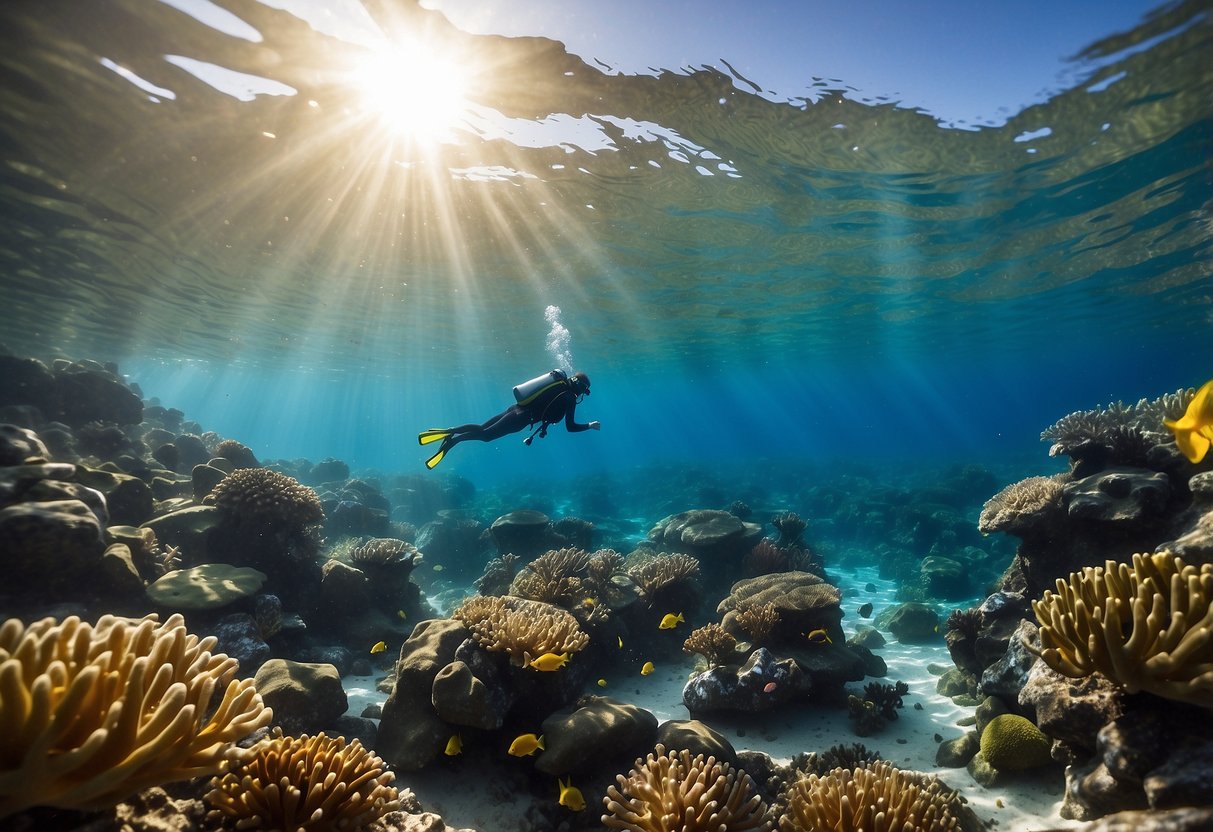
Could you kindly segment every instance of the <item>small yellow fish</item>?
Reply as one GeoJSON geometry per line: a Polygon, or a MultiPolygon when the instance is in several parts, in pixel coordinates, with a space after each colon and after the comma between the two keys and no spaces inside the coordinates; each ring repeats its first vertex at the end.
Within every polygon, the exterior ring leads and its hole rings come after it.
{"type": "Polygon", "coordinates": [[[446,756],[456,756],[460,754],[462,750],[462,743],[460,735],[457,733],[451,735],[446,745],[444,752],[446,756]]]}
{"type": "Polygon", "coordinates": [[[544,739],[542,735],[538,736],[533,733],[526,733],[515,738],[508,750],[508,755],[519,757],[533,755],[539,750],[545,750],[544,739]]]}
{"type": "Polygon", "coordinates": [[[529,664],[532,668],[541,671],[556,671],[568,663],[570,656],[568,652],[560,654],[555,654],[548,652],[532,660],[529,664]]]}
{"type": "Polygon", "coordinates": [[[597,686],[604,688],[607,686],[607,682],[605,678],[600,678],[597,682],[597,686]]]}
{"type": "Polygon", "coordinates": [[[591,608],[595,607],[598,603],[597,599],[593,597],[586,597],[583,601],[584,605],[591,608]]]}
{"type": "Polygon", "coordinates": [[[686,622],[681,612],[676,615],[672,613],[668,613],[663,616],[659,625],[659,628],[663,630],[667,630],[674,629],[679,623],[686,622]]]}
{"type": "Polygon", "coordinates": [[[384,652],[387,650],[387,645],[383,640],[379,641],[370,648],[370,654],[376,654],[384,652]]]}
{"type": "Polygon", "coordinates": [[[1180,419],[1173,421],[1164,419],[1163,423],[1175,436],[1176,442],[1181,452],[1193,463],[1199,463],[1204,459],[1213,441],[1213,380],[1209,380],[1198,390],[1180,419]]]}
{"type": "Polygon", "coordinates": [[[817,628],[806,634],[806,639],[812,644],[831,644],[832,640],[825,629],[817,628]]]}
{"type": "Polygon", "coordinates": [[[445,568],[440,564],[436,564],[431,568],[435,572],[442,572],[445,568]]]}
{"type": "Polygon", "coordinates": [[[407,616],[406,612],[401,609],[397,611],[397,616],[402,620],[406,620],[407,616]]]}
{"type": "Polygon", "coordinates": [[[622,637],[618,635],[617,639],[618,643],[618,648],[621,649],[623,648],[623,644],[622,637]]]}
{"type": "Polygon", "coordinates": [[[642,676],[647,676],[653,673],[655,669],[654,665],[652,661],[646,661],[642,667],[640,672],[642,676]]]}
{"type": "Polygon", "coordinates": [[[559,790],[558,804],[563,805],[575,812],[583,811],[586,807],[586,803],[584,797],[579,789],[571,785],[571,776],[567,782],[558,778],[559,790]]]}

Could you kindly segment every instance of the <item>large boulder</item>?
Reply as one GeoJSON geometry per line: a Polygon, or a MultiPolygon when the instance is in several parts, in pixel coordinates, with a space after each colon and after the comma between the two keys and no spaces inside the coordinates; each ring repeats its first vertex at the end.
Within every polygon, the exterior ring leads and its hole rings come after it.
{"type": "Polygon", "coordinates": [[[337,668],[330,664],[295,662],[284,659],[270,659],[260,666],[254,677],[255,686],[266,705],[273,709],[275,724],[282,726],[284,733],[291,734],[306,733],[313,734],[327,728],[331,729],[348,708],[348,702],[337,668]]]}
{"type": "Polygon", "coordinates": [[[778,660],[768,649],[760,647],[754,651],[746,662],[738,669],[716,666],[691,678],[684,687],[682,696],[684,704],[692,715],[721,711],[762,712],[799,698],[811,688],[811,681],[792,658],[778,660]]]}
{"type": "Polygon", "coordinates": [[[545,738],[545,751],[537,757],[534,768],[547,774],[561,776],[608,767],[612,762],[629,763],[653,748],[657,733],[658,721],[652,713],[637,706],[604,697],[589,696],[572,708],[556,712],[542,722],[541,732],[545,738]]]}
{"type": "Polygon", "coordinates": [[[1070,518],[1120,526],[1141,524],[1151,525],[1163,517],[1172,490],[1166,474],[1143,469],[1121,467],[1108,469],[1065,485],[1063,489],[1063,500],[1070,518]]]}
{"type": "Polygon", "coordinates": [[[434,681],[439,672],[454,660],[456,649],[472,634],[458,620],[434,619],[419,623],[401,647],[396,675],[391,692],[383,707],[374,748],[396,771],[417,771],[432,761],[442,752],[453,729],[437,715],[433,703],[434,681]]]}

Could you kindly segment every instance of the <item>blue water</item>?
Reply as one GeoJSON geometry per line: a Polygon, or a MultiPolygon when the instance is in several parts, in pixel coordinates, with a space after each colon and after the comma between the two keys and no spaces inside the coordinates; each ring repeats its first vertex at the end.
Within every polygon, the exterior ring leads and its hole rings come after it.
{"type": "MultiPolygon", "coordinates": [[[[22,6],[5,8],[3,171],[0,280],[7,303],[3,343],[18,355],[114,360],[141,389],[217,433],[245,441],[262,459],[338,457],[363,470],[423,472],[417,430],[486,419],[509,404],[511,386],[555,365],[544,308],[557,305],[574,363],[594,380],[578,418],[602,421],[602,432],[568,436],[559,428],[525,448],[518,437],[459,447],[439,469],[488,485],[538,473],[558,483],[646,463],[750,466],[780,463],[1042,460],[1039,432],[1065,413],[1196,386],[1208,377],[1213,305],[1210,259],[1210,16],[1199,2],[1168,7],[1092,46],[1066,69],[1071,85],[987,128],[956,129],[910,107],[818,78],[810,96],[767,96],[717,67],[629,75],[586,63],[558,42],[466,34],[435,13],[405,5],[377,22],[393,37],[425,36],[473,70],[464,110],[439,141],[390,132],[350,73],[378,43],[243,0],[225,26],[157,4],[122,4],[85,13],[22,6]]],[[[438,72],[403,74],[396,92],[440,86],[438,72]]]]}

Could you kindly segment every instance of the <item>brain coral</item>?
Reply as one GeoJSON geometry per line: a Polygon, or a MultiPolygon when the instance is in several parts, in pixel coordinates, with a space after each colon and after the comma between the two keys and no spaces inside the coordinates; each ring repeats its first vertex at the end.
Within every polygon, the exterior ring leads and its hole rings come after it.
{"type": "Polygon", "coordinates": [[[327,832],[331,830],[358,830],[399,807],[397,790],[389,785],[395,778],[378,756],[364,748],[357,739],[347,746],[344,738],[331,738],[321,733],[316,736],[283,737],[279,732],[254,746],[251,757],[221,777],[214,778],[206,798],[218,815],[236,819],[238,829],[262,827],[300,832],[327,832]]]}
{"type": "Polygon", "coordinates": [[[1057,592],[1048,591],[1032,605],[1040,624],[1041,650],[1028,645],[1051,669],[1075,679],[1098,671],[1130,692],[1145,691],[1164,697],[1213,709],[1213,563],[1194,567],[1166,552],[1152,555],[1134,554],[1131,565],[1108,560],[1103,567],[1088,567],[1056,583],[1057,592]]]}
{"type": "Polygon", "coordinates": [[[789,790],[787,810],[779,822],[781,832],[850,832],[857,829],[866,832],[949,832],[963,828],[951,806],[957,797],[935,779],[923,781],[884,762],[875,762],[871,766],[852,769],[838,768],[823,776],[811,774],[795,782],[789,790]]]}
{"type": "Polygon", "coordinates": [[[451,614],[471,630],[476,641],[489,651],[508,653],[511,662],[518,666],[525,666],[533,659],[546,653],[577,653],[589,643],[589,636],[581,630],[576,619],[568,612],[550,604],[507,596],[472,596],[451,614]]]}
{"type": "Polygon", "coordinates": [[[661,744],[643,760],[638,759],[627,777],[617,775],[617,785],[609,785],[604,803],[606,812],[600,820],[607,828],[635,832],[741,832],[745,830],[770,830],[772,824],[765,819],[766,807],[759,795],[754,793],[754,784],[746,773],[712,757],[693,756],[687,750],[667,752],[661,744]]]}
{"type": "Polygon", "coordinates": [[[291,477],[264,468],[244,468],[236,470],[218,483],[204,501],[216,506],[226,518],[241,525],[298,528],[321,522],[325,517],[316,492],[291,477]]]}
{"type": "Polygon", "coordinates": [[[217,640],[189,635],[179,614],[160,624],[153,615],[136,622],[105,615],[93,626],[73,616],[60,622],[50,617],[27,626],[13,618],[0,627],[0,812],[1,817],[35,805],[88,809],[109,807],[143,788],[218,772],[225,758],[239,759],[248,754],[232,744],[273,719],[249,679],[235,680],[237,660],[212,652],[217,640]],[[222,694],[217,706],[212,697],[222,694]]]}
{"type": "Polygon", "coordinates": [[[983,757],[990,766],[1001,771],[1013,771],[1033,768],[1048,764],[1051,760],[1050,754],[1051,742],[1030,720],[1016,714],[1002,714],[989,722],[981,734],[980,749],[983,757]]]}

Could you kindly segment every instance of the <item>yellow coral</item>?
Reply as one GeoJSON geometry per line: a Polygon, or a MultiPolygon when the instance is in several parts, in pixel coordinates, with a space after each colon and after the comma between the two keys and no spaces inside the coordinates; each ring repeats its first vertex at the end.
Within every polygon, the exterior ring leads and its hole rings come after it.
{"type": "Polygon", "coordinates": [[[1088,567],[1057,583],[1057,592],[1048,591],[1032,605],[1040,624],[1041,650],[1028,645],[1051,669],[1075,679],[1098,671],[1131,692],[1147,691],[1166,698],[1213,708],[1213,564],[1191,565],[1165,551],[1156,555],[1134,554],[1131,565],[1108,560],[1103,567],[1088,567]]]}
{"type": "Polygon", "coordinates": [[[568,612],[550,604],[507,596],[472,596],[451,614],[471,630],[476,641],[488,650],[509,653],[511,663],[521,667],[528,664],[533,659],[547,653],[558,654],[578,652],[588,644],[590,638],[580,628],[576,619],[568,612]]]}
{"type": "Polygon", "coordinates": [[[36,805],[88,809],[110,807],[140,789],[217,772],[225,758],[247,754],[232,744],[273,719],[249,679],[235,680],[237,660],[212,652],[217,640],[187,634],[182,616],[175,614],[162,624],[153,615],[136,622],[108,615],[92,626],[73,616],[60,622],[50,617],[27,626],[13,618],[0,627],[0,817],[36,805]],[[211,713],[212,697],[222,690],[222,700],[211,713]]]}
{"type": "Polygon", "coordinates": [[[693,756],[687,750],[666,752],[661,744],[643,760],[638,759],[627,777],[617,775],[617,784],[608,787],[604,814],[601,819],[606,828],[636,832],[738,832],[753,830],[765,832],[771,828],[761,796],[754,793],[753,782],[746,773],[712,757],[693,756]]]}
{"type": "Polygon", "coordinates": [[[992,767],[1001,771],[1013,771],[1033,768],[1048,764],[1050,760],[1051,742],[1036,725],[1024,717],[1008,713],[996,717],[987,724],[980,737],[980,750],[985,761],[992,767]]]}
{"type": "Polygon", "coordinates": [[[952,808],[956,796],[935,779],[925,780],[883,762],[875,762],[870,766],[851,769],[838,768],[823,776],[811,774],[791,785],[787,810],[779,822],[781,832],[850,832],[857,829],[866,832],[948,832],[962,828],[952,808]]]}
{"type": "Polygon", "coordinates": [[[263,828],[309,832],[327,832],[331,830],[357,830],[399,807],[397,790],[389,785],[395,778],[379,757],[355,740],[348,745],[343,737],[331,738],[322,733],[315,736],[283,737],[279,730],[276,735],[263,740],[255,746],[249,759],[222,776],[213,778],[206,800],[218,814],[237,820],[237,828],[263,828]]]}

